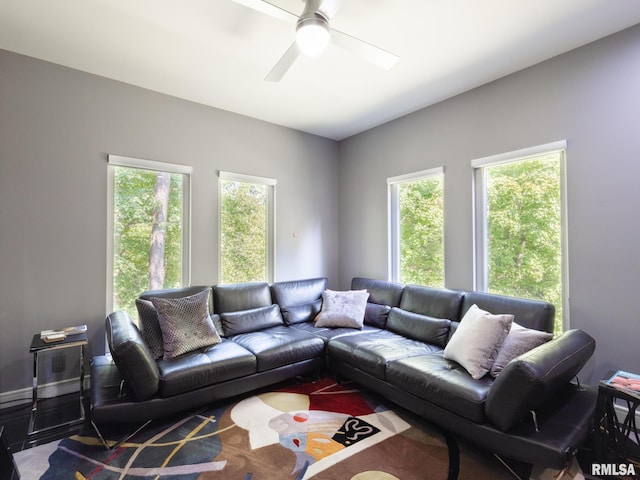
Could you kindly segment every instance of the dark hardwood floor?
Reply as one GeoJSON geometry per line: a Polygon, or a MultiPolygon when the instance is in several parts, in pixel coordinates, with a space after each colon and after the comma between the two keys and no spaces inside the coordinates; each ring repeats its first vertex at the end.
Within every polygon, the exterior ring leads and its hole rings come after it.
{"type": "MultiPolygon", "coordinates": [[[[31,436],[27,435],[31,409],[31,402],[22,405],[0,409],[0,426],[4,426],[4,434],[12,452],[17,452],[30,447],[67,437],[78,432],[87,427],[87,422],[74,425],[54,428],[31,436]]],[[[40,400],[38,407],[37,426],[39,428],[61,423],[78,417],[79,411],[78,393],[48,399],[40,400]]],[[[86,406],[84,412],[88,412],[86,406]]]]}

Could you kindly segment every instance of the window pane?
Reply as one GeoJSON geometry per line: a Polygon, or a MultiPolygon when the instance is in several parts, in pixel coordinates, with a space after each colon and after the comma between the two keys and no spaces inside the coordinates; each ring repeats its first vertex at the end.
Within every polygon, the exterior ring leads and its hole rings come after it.
{"type": "Polygon", "coordinates": [[[220,220],[221,230],[220,260],[221,264],[221,283],[232,283],[256,281],[268,281],[267,275],[268,255],[268,210],[269,186],[265,185],[226,179],[220,179],[221,195],[221,216],[220,220]]]}
{"type": "Polygon", "coordinates": [[[488,292],[527,298],[545,299],[556,307],[556,331],[562,331],[562,249],[561,152],[539,157],[485,168],[486,182],[488,292]]]}
{"type": "Polygon", "coordinates": [[[183,193],[183,175],[117,166],[115,170],[114,187],[114,211],[113,308],[127,311],[133,318],[137,318],[135,299],[141,292],[151,289],[180,287],[182,283],[183,193]]]}
{"type": "Polygon", "coordinates": [[[399,227],[400,273],[399,282],[410,283],[440,287],[444,287],[444,221],[443,198],[443,177],[440,175],[435,177],[405,182],[398,185],[399,205],[399,227]]]}

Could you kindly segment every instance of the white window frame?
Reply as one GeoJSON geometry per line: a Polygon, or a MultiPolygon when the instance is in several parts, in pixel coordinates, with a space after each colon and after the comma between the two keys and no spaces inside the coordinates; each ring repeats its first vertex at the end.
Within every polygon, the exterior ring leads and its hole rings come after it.
{"type": "Polygon", "coordinates": [[[222,280],[222,254],[221,250],[222,240],[222,227],[221,223],[222,203],[222,188],[220,188],[220,180],[226,180],[257,184],[267,186],[267,245],[266,250],[267,254],[266,265],[266,282],[273,283],[276,277],[276,238],[275,234],[276,216],[276,191],[277,179],[233,172],[225,171],[218,171],[218,192],[218,279],[222,280]]]}
{"type": "Polygon", "coordinates": [[[436,167],[434,168],[420,171],[387,178],[388,204],[388,277],[390,281],[400,281],[400,219],[399,188],[402,184],[417,181],[444,176],[444,167],[436,167]]]}
{"type": "Polygon", "coordinates": [[[478,291],[488,291],[488,267],[487,263],[488,255],[487,250],[488,238],[486,199],[486,182],[485,167],[521,161],[556,153],[560,153],[561,232],[562,278],[563,330],[570,329],[569,311],[569,273],[567,205],[566,165],[567,140],[554,142],[532,147],[471,160],[471,166],[474,172],[473,192],[474,206],[473,210],[474,236],[474,289],[478,291]]]}
{"type": "Polygon", "coordinates": [[[183,202],[182,235],[182,286],[188,286],[191,282],[191,200],[191,181],[192,167],[183,165],[109,154],[107,159],[108,165],[107,212],[107,271],[106,314],[112,312],[114,308],[113,299],[113,286],[114,280],[113,263],[115,251],[114,238],[115,227],[114,222],[115,184],[115,175],[116,167],[136,168],[146,170],[163,172],[183,175],[183,202]]]}

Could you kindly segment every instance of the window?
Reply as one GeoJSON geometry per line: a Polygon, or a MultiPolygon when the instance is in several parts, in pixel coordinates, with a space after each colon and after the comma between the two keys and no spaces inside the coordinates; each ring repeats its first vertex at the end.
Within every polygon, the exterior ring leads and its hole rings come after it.
{"type": "Polygon", "coordinates": [[[526,298],[544,299],[556,307],[555,333],[560,333],[568,323],[566,304],[567,279],[566,230],[566,207],[564,182],[565,142],[556,143],[473,161],[476,177],[476,288],[483,291],[526,298]]]}
{"type": "Polygon", "coordinates": [[[274,242],[275,206],[275,189],[276,181],[272,179],[220,171],[219,175],[220,209],[219,275],[220,283],[233,283],[259,281],[274,282],[275,247],[274,242]]]}
{"type": "Polygon", "coordinates": [[[440,287],[444,287],[444,222],[443,191],[444,177],[442,168],[429,170],[388,179],[389,211],[390,278],[394,281],[440,287]]]}
{"type": "Polygon", "coordinates": [[[109,155],[109,197],[107,311],[122,309],[137,319],[135,300],[144,290],[179,287],[189,284],[189,219],[190,167],[118,156],[109,155]]]}

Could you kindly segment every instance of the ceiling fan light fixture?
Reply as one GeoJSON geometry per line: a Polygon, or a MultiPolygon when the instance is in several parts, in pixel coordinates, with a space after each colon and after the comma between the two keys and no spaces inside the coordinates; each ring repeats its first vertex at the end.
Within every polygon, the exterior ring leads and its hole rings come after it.
{"type": "Polygon", "coordinates": [[[297,24],[296,33],[296,42],[298,47],[303,54],[310,57],[316,57],[323,53],[327,46],[330,40],[330,32],[327,20],[318,14],[312,16],[300,18],[297,24]]]}

